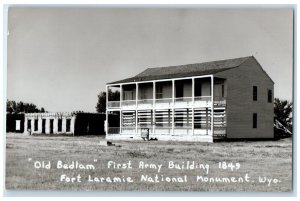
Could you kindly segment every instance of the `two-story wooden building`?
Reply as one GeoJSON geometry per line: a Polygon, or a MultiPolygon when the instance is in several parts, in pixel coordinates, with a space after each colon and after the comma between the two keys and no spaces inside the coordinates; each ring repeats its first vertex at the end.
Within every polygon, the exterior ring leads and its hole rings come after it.
{"type": "Polygon", "coordinates": [[[111,100],[107,95],[106,128],[106,138],[110,140],[117,139],[141,139],[141,132],[146,129],[149,130],[150,138],[162,140],[202,141],[211,142],[215,139],[224,138],[273,138],[273,105],[274,83],[254,57],[246,57],[224,60],[168,67],[149,68],[134,77],[110,83],[106,85],[108,95],[108,90],[119,90],[120,94],[120,100],[111,100]],[[118,114],[120,118],[116,128],[116,121],[113,128],[109,117],[118,114]]]}

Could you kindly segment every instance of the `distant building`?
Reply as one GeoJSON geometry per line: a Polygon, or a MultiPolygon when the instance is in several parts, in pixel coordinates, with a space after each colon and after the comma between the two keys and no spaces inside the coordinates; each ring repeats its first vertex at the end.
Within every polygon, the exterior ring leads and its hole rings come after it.
{"type": "Polygon", "coordinates": [[[24,133],[29,134],[59,134],[82,135],[104,135],[105,133],[104,128],[105,114],[93,113],[82,113],[70,112],[62,113],[58,112],[56,113],[26,113],[24,123],[24,133]]]}
{"type": "Polygon", "coordinates": [[[107,134],[106,139],[141,139],[142,132],[149,130],[150,138],[154,138],[162,140],[202,141],[211,142],[216,139],[235,138],[273,138],[273,105],[274,83],[254,57],[247,57],[193,64],[166,67],[150,68],[131,78],[109,83],[106,85],[107,89],[116,90],[120,91],[120,100],[111,100],[107,96],[107,116],[108,122],[106,125],[107,134]],[[110,115],[117,115],[120,117],[117,125],[110,119],[110,115]]]}
{"type": "Polygon", "coordinates": [[[6,132],[24,133],[24,121],[25,117],[24,113],[7,113],[6,116],[6,132]]]}

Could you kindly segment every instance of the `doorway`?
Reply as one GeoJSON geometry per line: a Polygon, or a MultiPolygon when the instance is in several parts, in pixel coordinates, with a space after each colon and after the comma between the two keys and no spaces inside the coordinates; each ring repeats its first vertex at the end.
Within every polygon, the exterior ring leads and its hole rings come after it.
{"type": "Polygon", "coordinates": [[[50,119],[50,134],[53,134],[53,129],[54,119],[50,119]]]}
{"type": "Polygon", "coordinates": [[[45,134],[45,129],[46,125],[45,127],[46,123],[46,119],[42,119],[42,133],[45,134]]]}

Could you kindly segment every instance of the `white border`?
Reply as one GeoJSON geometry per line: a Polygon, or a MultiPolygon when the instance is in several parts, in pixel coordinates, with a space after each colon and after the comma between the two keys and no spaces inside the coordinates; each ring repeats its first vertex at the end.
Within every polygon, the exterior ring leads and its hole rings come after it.
{"type": "MultiPolygon", "coordinates": [[[[16,4],[13,6],[31,6],[27,4],[37,4],[51,6],[55,6],[52,4],[67,6],[76,4],[86,6],[93,6],[88,4],[109,4],[110,6],[116,4],[122,4],[122,6],[129,7],[131,3],[135,8],[138,4],[146,6],[150,6],[150,4],[157,4],[156,7],[177,6],[190,7],[194,6],[186,4],[203,4],[196,6],[210,7],[214,6],[219,7],[229,6],[238,7],[242,7],[246,6],[251,7],[269,7],[270,3],[278,5],[270,5],[275,7],[286,6],[292,6],[287,4],[294,4],[297,8],[298,1],[294,0],[278,1],[280,0],[274,1],[260,0],[228,1],[212,0],[208,1],[186,0],[185,1],[179,0],[174,0],[170,3],[169,1],[165,0],[140,1],[136,0],[130,0],[125,2],[120,0],[102,0],[104,1],[90,0],[49,0],[45,1],[35,0],[28,1],[24,0],[3,0],[1,8],[1,19],[2,35],[3,40],[1,42],[2,47],[1,52],[4,59],[1,66],[1,82],[0,86],[3,91],[1,94],[2,101],[1,110],[0,127],[4,131],[4,116],[6,97],[6,62],[5,58],[6,58],[5,44],[5,32],[3,14],[5,4],[16,4]],[[229,5],[231,4],[237,4],[235,5],[229,5]],[[286,5],[279,5],[284,4],[286,5]]],[[[0,174],[0,186],[3,196],[4,183],[3,179],[4,167],[4,157],[5,143],[5,132],[2,132],[4,140],[0,140],[1,146],[2,148],[0,152],[1,159],[0,174]]],[[[239,200],[242,198],[236,197],[222,197],[227,195],[225,194],[221,193],[203,193],[204,198],[206,196],[205,200],[230,200],[232,201],[239,200]],[[212,197],[217,196],[219,197],[212,197]]],[[[252,196],[264,196],[255,198],[258,200],[269,200],[275,201],[284,199],[281,197],[287,195],[283,193],[266,194],[273,197],[267,197],[262,193],[257,193],[252,196]]],[[[299,123],[297,117],[297,108],[298,102],[297,97],[297,82],[298,72],[295,66],[294,70],[295,81],[294,90],[294,100],[297,101],[295,107],[296,114],[294,115],[295,121],[295,127],[299,123]]],[[[39,200],[42,198],[34,197],[36,198],[27,197],[20,199],[20,197],[5,197],[4,200],[39,200]]],[[[172,200],[182,200],[186,194],[178,192],[170,195],[173,196],[172,200]]],[[[70,198],[61,197],[54,199],[65,200],[82,200],[82,197],[70,198]]],[[[134,197],[126,197],[124,198],[118,198],[118,200],[122,199],[122,201],[131,200],[139,200],[142,198],[134,197]]],[[[151,196],[152,193],[147,193],[143,194],[137,193],[136,196],[151,196]]],[[[294,148],[294,156],[299,155],[299,151],[295,145],[294,148]]],[[[54,193],[49,192],[45,195],[52,196],[59,196],[59,193],[54,193]]],[[[105,199],[105,197],[98,198],[96,197],[89,197],[89,200],[94,200],[105,199]]],[[[298,197],[287,197],[283,200],[296,200],[298,197]]],[[[242,200],[252,200],[254,199],[250,194],[250,197],[243,197],[242,200]]],[[[296,39],[298,35],[295,35],[295,52],[298,42],[296,39]]],[[[190,200],[199,200],[198,197],[189,197],[190,200]]],[[[81,196],[77,193],[69,194],[69,196],[81,196]]],[[[144,197],[143,200],[154,200],[150,197],[144,197]]],[[[298,52],[296,52],[295,64],[297,63],[298,52]]],[[[44,196],[40,193],[30,194],[34,196],[36,195],[44,196]]],[[[298,27],[299,20],[297,18],[295,26],[298,27]]],[[[52,200],[53,198],[49,197],[41,199],[52,200]]],[[[294,165],[298,168],[297,161],[294,161],[294,165]]],[[[293,190],[299,192],[299,185],[297,185],[297,189],[293,190]]],[[[161,198],[157,197],[153,199],[166,199],[165,197],[161,198]]],[[[294,145],[298,144],[299,138],[294,143],[294,145]]],[[[118,196],[116,192],[109,194],[118,196]]],[[[24,193],[23,196],[29,195],[28,193],[24,193]]],[[[91,196],[95,193],[89,192],[91,196]]],[[[107,192],[102,194],[108,196],[107,192]]],[[[244,196],[243,193],[239,194],[237,195],[244,196]]],[[[293,178],[297,181],[297,176],[293,178]]],[[[113,198],[110,197],[107,199],[111,200],[113,198]]],[[[122,194],[121,197],[126,195],[122,194]]],[[[152,196],[156,196],[153,193],[152,196]]],[[[199,196],[198,194],[193,196],[199,196]]],[[[296,34],[298,34],[296,30],[296,34]]]]}

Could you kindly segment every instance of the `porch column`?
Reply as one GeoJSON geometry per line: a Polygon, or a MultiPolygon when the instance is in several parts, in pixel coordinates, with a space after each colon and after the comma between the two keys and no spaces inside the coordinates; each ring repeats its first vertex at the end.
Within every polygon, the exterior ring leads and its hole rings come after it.
{"type": "Polygon", "coordinates": [[[27,123],[28,119],[26,114],[25,113],[24,126],[24,133],[28,134],[26,133],[28,133],[27,128],[27,123]]]}
{"type": "MultiPolygon", "coordinates": [[[[62,119],[62,133],[66,133],[66,116],[63,116],[62,119]]],[[[107,129],[106,124],[107,126],[107,122],[105,125],[105,129],[107,129]]],[[[106,113],[107,115],[107,111],[106,109],[106,113]]]]}
{"type": "Polygon", "coordinates": [[[139,90],[139,87],[137,82],[136,85],[136,110],[138,106],[138,98],[139,92],[138,94],[139,90]]]}
{"type": "Polygon", "coordinates": [[[214,78],[212,74],[211,76],[211,134],[213,137],[214,127],[214,78]]]}
{"type": "Polygon", "coordinates": [[[135,118],[136,132],[136,134],[138,134],[138,102],[139,88],[138,83],[136,83],[136,103],[135,118]]]}
{"type": "MultiPolygon", "coordinates": [[[[106,115],[105,130],[106,134],[108,134],[108,86],[106,86],[106,115]]],[[[62,124],[63,124],[62,129],[63,132],[66,132],[66,117],[63,117],[62,124]]],[[[121,98],[121,93],[120,96],[121,98]]]]}
{"type": "Polygon", "coordinates": [[[153,108],[152,106],[153,110],[153,117],[152,115],[153,119],[152,120],[153,124],[152,127],[153,125],[152,130],[153,135],[155,132],[155,111],[156,97],[156,83],[154,80],[153,85],[153,108]]]}
{"type": "Polygon", "coordinates": [[[75,122],[76,116],[74,115],[73,117],[72,115],[70,127],[70,131],[71,131],[74,137],[75,133],[75,122]]]}
{"type": "Polygon", "coordinates": [[[38,132],[39,134],[42,133],[42,117],[40,117],[42,116],[38,117],[38,132]]]}
{"type": "MultiPolygon", "coordinates": [[[[120,84],[120,108],[122,107],[123,95],[123,86],[124,85],[120,84]]],[[[119,134],[123,133],[122,132],[122,109],[120,109],[120,117],[119,119],[120,123],[119,121],[120,129],[119,134]]]]}
{"type": "Polygon", "coordinates": [[[135,120],[136,130],[136,134],[138,134],[138,111],[136,108],[135,113],[135,120]]]}
{"type": "Polygon", "coordinates": [[[175,116],[175,109],[174,111],[175,103],[175,80],[172,80],[172,100],[173,104],[172,109],[172,134],[174,134],[175,122],[174,124],[175,116]]]}
{"type": "Polygon", "coordinates": [[[121,83],[120,88],[120,107],[121,109],[123,98],[123,86],[121,83]]]}
{"type": "Polygon", "coordinates": [[[193,77],[192,80],[192,103],[193,101],[192,106],[193,104],[192,113],[192,135],[194,135],[194,110],[195,96],[195,90],[194,92],[195,88],[195,81],[193,77]]]}
{"type": "Polygon", "coordinates": [[[120,129],[119,134],[123,133],[122,132],[122,112],[124,111],[120,110],[119,111],[119,127],[120,129]]]}
{"type": "Polygon", "coordinates": [[[53,122],[53,133],[56,134],[58,133],[58,118],[56,114],[53,122]]]}

